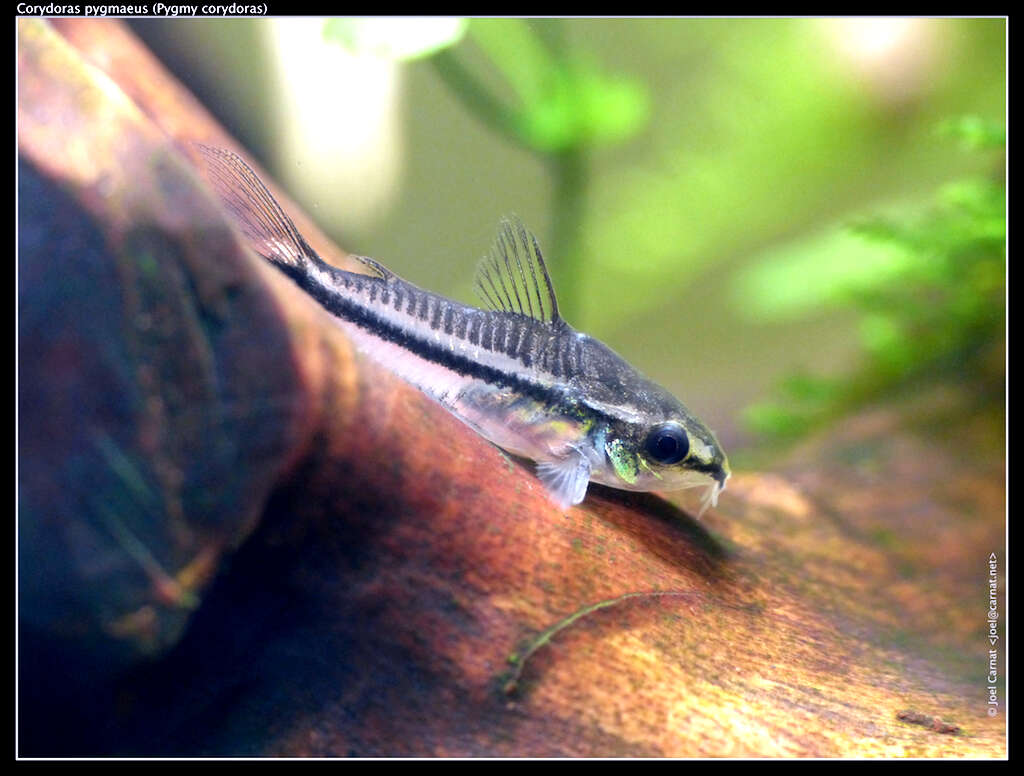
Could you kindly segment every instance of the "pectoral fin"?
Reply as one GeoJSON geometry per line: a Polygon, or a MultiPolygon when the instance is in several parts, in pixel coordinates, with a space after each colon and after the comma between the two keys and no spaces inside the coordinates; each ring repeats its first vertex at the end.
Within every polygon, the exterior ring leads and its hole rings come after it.
{"type": "Polygon", "coordinates": [[[585,496],[591,472],[591,466],[587,457],[574,449],[564,457],[554,461],[544,461],[537,464],[537,475],[544,484],[552,501],[564,510],[571,506],[582,502],[585,496]]]}

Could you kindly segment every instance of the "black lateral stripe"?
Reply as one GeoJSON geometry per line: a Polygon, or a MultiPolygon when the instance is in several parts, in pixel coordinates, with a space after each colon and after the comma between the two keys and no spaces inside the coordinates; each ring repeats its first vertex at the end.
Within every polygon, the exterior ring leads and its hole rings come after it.
{"type": "MultiPolygon", "coordinates": [[[[327,311],[368,331],[375,336],[398,345],[419,357],[465,377],[512,389],[557,408],[572,405],[578,413],[580,405],[568,398],[560,387],[546,386],[488,365],[482,364],[433,342],[410,333],[390,321],[384,320],[356,301],[309,280],[302,268],[281,266],[280,269],[311,295],[327,311]]],[[[588,405],[587,410],[597,417],[611,417],[588,405]]],[[[445,305],[445,300],[433,297],[432,302],[439,308],[445,305]]],[[[485,327],[490,319],[484,318],[480,323],[485,327]]]]}

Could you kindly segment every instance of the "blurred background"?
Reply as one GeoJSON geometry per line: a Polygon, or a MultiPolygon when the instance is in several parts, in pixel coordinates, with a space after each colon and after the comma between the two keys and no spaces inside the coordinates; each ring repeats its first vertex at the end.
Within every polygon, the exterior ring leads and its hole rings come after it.
{"type": "Polygon", "coordinates": [[[265,20],[134,20],[130,26],[345,250],[374,257],[417,285],[471,303],[474,266],[490,245],[500,216],[516,213],[536,232],[551,268],[565,318],[608,344],[675,394],[714,429],[729,453],[765,440],[793,439],[863,403],[939,373],[965,382],[994,405],[1002,405],[1004,380],[1006,27],[1004,19],[655,19],[519,20],[282,18],[265,20]]]}

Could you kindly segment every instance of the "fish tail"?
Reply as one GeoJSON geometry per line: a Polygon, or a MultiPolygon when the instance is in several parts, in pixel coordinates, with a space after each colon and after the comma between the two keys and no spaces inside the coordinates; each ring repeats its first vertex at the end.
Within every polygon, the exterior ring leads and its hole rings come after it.
{"type": "Polygon", "coordinates": [[[265,259],[292,276],[308,272],[311,264],[320,267],[327,266],[302,236],[298,229],[250,166],[238,155],[228,150],[195,144],[205,164],[207,178],[213,186],[221,202],[253,249],[265,259]]]}

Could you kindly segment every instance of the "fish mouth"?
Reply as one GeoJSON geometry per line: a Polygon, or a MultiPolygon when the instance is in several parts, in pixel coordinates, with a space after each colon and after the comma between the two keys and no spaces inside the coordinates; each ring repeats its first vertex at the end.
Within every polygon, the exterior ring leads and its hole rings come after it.
{"type": "Polygon", "coordinates": [[[726,488],[726,482],[732,473],[725,469],[721,469],[712,476],[712,482],[708,483],[701,498],[700,507],[697,517],[700,519],[710,506],[717,506],[718,496],[726,488]]]}
{"type": "Polygon", "coordinates": [[[718,495],[723,488],[722,484],[717,482],[712,482],[706,486],[700,501],[700,507],[697,516],[699,520],[710,506],[717,506],[718,495]]]}

